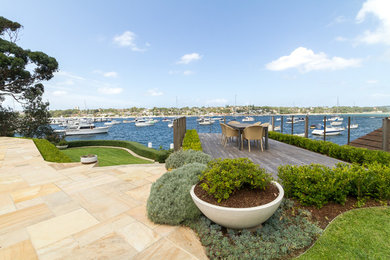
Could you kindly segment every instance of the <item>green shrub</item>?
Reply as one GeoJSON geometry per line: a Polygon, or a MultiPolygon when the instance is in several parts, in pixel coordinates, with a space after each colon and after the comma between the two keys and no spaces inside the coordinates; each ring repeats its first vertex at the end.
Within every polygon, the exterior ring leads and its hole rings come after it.
{"type": "Polygon", "coordinates": [[[68,142],[64,139],[60,140],[57,144],[59,146],[63,146],[68,145],[68,142]]]}
{"type": "Polygon", "coordinates": [[[349,186],[350,181],[349,176],[349,171],[344,166],[340,165],[334,169],[331,169],[322,165],[316,165],[303,166],[292,166],[290,165],[280,166],[278,170],[278,175],[284,188],[286,196],[298,199],[303,205],[314,205],[318,207],[321,207],[330,201],[335,201],[342,204],[345,202],[350,189],[349,186]]]}
{"type": "Polygon", "coordinates": [[[199,163],[206,164],[210,161],[211,161],[211,156],[202,152],[203,151],[185,150],[180,150],[171,154],[170,155],[165,162],[165,165],[166,169],[175,169],[180,167],[186,164],[197,162],[199,163]]]}
{"type": "Polygon", "coordinates": [[[47,140],[45,139],[41,139],[33,138],[33,141],[44,159],[45,160],[50,162],[65,163],[72,162],[72,161],[68,156],[64,154],[59,150],[51,143],[47,140]]]}
{"type": "Polygon", "coordinates": [[[171,151],[165,150],[156,150],[145,146],[139,143],[130,141],[112,140],[84,140],[82,141],[72,141],[68,142],[69,144],[69,148],[75,147],[90,146],[110,146],[121,147],[129,149],[141,156],[152,159],[161,163],[164,163],[166,159],[169,155],[171,151]]]}
{"type": "Polygon", "coordinates": [[[196,130],[194,129],[190,129],[192,130],[187,130],[184,138],[183,141],[182,149],[185,150],[189,150],[189,149],[198,151],[202,151],[202,146],[200,141],[199,136],[196,130]]]}
{"type": "Polygon", "coordinates": [[[361,164],[366,163],[372,163],[376,162],[382,164],[390,165],[390,153],[382,151],[378,151],[370,150],[363,148],[359,148],[346,145],[341,146],[337,144],[330,142],[326,142],[318,140],[314,140],[302,137],[274,132],[269,132],[269,137],[278,141],[293,145],[332,157],[338,159],[348,162],[361,164]]]}
{"type": "Polygon", "coordinates": [[[150,220],[156,223],[162,224],[177,225],[181,224],[183,221],[196,219],[200,216],[200,212],[192,200],[190,193],[191,187],[199,181],[198,177],[206,167],[206,165],[197,163],[191,163],[170,172],[168,172],[161,176],[156,182],[152,184],[150,195],[147,202],[147,214],[150,220]]]}
{"type": "Polygon", "coordinates": [[[303,249],[311,244],[322,232],[320,228],[308,220],[310,213],[306,211],[296,210],[292,215],[294,203],[284,199],[280,206],[272,217],[262,224],[262,227],[252,232],[248,230],[235,230],[227,229],[227,233],[221,226],[215,224],[205,217],[201,217],[196,221],[187,224],[197,232],[201,242],[206,248],[206,253],[210,259],[289,259],[288,255],[297,250],[303,249]]]}
{"type": "Polygon", "coordinates": [[[237,159],[217,159],[209,162],[206,170],[201,174],[200,180],[204,182],[200,186],[209,194],[215,197],[219,202],[223,199],[228,199],[230,195],[236,190],[238,190],[244,186],[242,185],[247,185],[251,188],[265,189],[272,179],[271,175],[248,159],[246,158],[239,158],[237,159]]]}
{"type": "Polygon", "coordinates": [[[374,163],[372,164],[366,164],[362,166],[357,164],[349,165],[343,164],[339,164],[332,169],[321,165],[299,166],[280,166],[278,169],[278,175],[280,182],[283,186],[287,197],[298,199],[303,205],[314,205],[320,208],[331,200],[343,204],[346,200],[347,196],[351,196],[355,197],[359,200],[363,200],[367,198],[371,198],[379,200],[390,200],[390,166],[374,163]]]}

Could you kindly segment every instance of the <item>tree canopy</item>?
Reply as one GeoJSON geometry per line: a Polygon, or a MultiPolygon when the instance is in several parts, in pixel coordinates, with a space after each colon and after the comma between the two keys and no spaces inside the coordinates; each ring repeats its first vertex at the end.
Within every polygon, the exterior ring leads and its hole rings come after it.
{"type": "Polygon", "coordinates": [[[49,123],[48,102],[43,102],[42,97],[44,90],[43,81],[50,80],[58,69],[58,64],[55,58],[51,57],[40,51],[32,51],[28,49],[24,49],[17,45],[18,34],[22,27],[19,23],[11,21],[1,16],[0,17],[0,116],[0,130],[0,135],[11,135],[17,128],[22,135],[31,137],[35,136],[39,137],[46,136],[52,133],[49,123]],[[17,102],[21,103],[24,109],[24,116],[19,118],[22,122],[19,126],[11,125],[9,121],[5,119],[14,113],[11,108],[4,108],[2,104],[6,95],[14,98],[17,102]]]}

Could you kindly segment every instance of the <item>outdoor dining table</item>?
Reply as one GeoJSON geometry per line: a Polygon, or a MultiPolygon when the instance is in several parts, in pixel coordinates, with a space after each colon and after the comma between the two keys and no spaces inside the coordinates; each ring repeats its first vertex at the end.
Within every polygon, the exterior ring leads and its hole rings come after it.
{"type": "MultiPolygon", "coordinates": [[[[226,124],[230,125],[229,126],[239,131],[239,135],[238,139],[239,143],[239,149],[242,150],[241,139],[242,133],[245,128],[249,126],[251,126],[254,124],[244,123],[236,123],[230,124],[230,122],[226,124]]],[[[268,147],[268,127],[263,127],[265,132],[265,138],[264,147],[267,151],[268,147]]]]}

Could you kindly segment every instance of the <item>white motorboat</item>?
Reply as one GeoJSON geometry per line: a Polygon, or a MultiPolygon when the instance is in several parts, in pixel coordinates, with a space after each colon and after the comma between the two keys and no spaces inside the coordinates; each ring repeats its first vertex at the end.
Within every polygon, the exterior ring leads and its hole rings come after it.
{"type": "Polygon", "coordinates": [[[107,133],[110,127],[106,126],[107,127],[95,127],[95,125],[93,124],[81,124],[76,128],[69,128],[64,130],[66,136],[67,135],[83,135],[102,134],[107,133]]]}
{"type": "Polygon", "coordinates": [[[338,116],[334,116],[336,117],[332,117],[328,119],[326,120],[328,121],[332,121],[330,122],[335,121],[343,121],[343,118],[338,116]]]}
{"type": "Polygon", "coordinates": [[[155,122],[151,120],[139,119],[137,119],[135,123],[135,126],[140,127],[151,126],[155,124],[155,122]]]}
{"type": "Polygon", "coordinates": [[[306,135],[303,133],[298,133],[294,134],[294,136],[304,137],[306,135]]]}
{"type": "Polygon", "coordinates": [[[203,118],[203,119],[199,121],[199,125],[210,125],[214,123],[214,121],[212,119],[208,118],[203,118]]]}
{"type": "Polygon", "coordinates": [[[281,121],[281,118],[276,118],[276,121],[281,121]]]}
{"type": "Polygon", "coordinates": [[[172,120],[168,118],[164,118],[163,120],[162,118],[162,122],[170,122],[172,120]]]}
{"type": "Polygon", "coordinates": [[[286,121],[286,124],[292,124],[292,123],[296,124],[296,123],[300,122],[299,119],[294,117],[294,119],[293,119],[290,117],[288,117],[286,121]]]}
{"type": "Polygon", "coordinates": [[[280,131],[281,129],[281,127],[279,126],[275,126],[274,129],[274,131],[280,131]]]}
{"type": "Polygon", "coordinates": [[[171,123],[168,123],[168,127],[171,128],[173,127],[173,122],[169,122],[171,123]]]}
{"type": "Polygon", "coordinates": [[[121,122],[116,120],[112,120],[112,121],[104,123],[104,125],[108,126],[117,125],[115,124],[120,124],[121,122]]]}
{"type": "Polygon", "coordinates": [[[329,124],[332,126],[338,126],[342,125],[343,122],[341,121],[333,121],[329,124]]]}
{"type": "Polygon", "coordinates": [[[254,120],[254,118],[252,117],[246,116],[248,117],[246,117],[243,119],[241,120],[244,122],[253,122],[254,120]]]}
{"type": "Polygon", "coordinates": [[[350,129],[357,129],[358,128],[358,124],[351,124],[350,127],[350,129]]]}
{"type": "MultiPolygon", "coordinates": [[[[341,127],[337,127],[327,126],[325,130],[325,134],[328,136],[332,136],[341,134],[345,129],[346,128],[341,127]]],[[[324,134],[324,128],[321,124],[316,130],[315,128],[312,132],[313,135],[318,135],[323,136],[324,134]]]]}

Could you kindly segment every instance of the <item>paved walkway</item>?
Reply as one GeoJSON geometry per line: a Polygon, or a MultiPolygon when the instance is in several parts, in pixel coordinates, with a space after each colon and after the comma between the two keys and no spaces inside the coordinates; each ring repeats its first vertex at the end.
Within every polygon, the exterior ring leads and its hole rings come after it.
{"type": "Polygon", "coordinates": [[[57,164],[45,162],[31,140],[0,137],[0,259],[196,259],[207,259],[203,248],[194,232],[187,228],[153,224],[146,216],[146,202],[149,195],[151,184],[165,172],[164,165],[157,164],[98,167],[76,163],[66,164],[57,164]]]}

